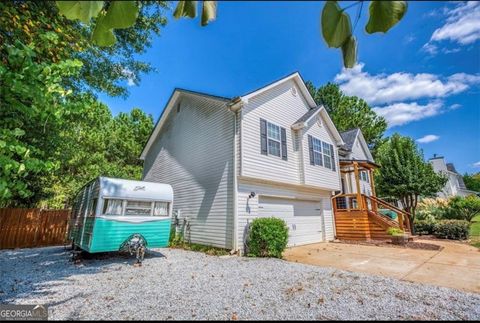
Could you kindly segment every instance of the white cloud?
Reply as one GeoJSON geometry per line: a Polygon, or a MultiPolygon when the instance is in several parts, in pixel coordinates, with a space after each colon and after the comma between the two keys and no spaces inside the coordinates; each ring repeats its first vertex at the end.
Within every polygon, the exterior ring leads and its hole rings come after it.
{"type": "Polygon", "coordinates": [[[134,72],[127,68],[123,68],[122,71],[123,76],[127,79],[127,85],[130,86],[134,86],[136,85],[135,81],[135,77],[134,72]]]}
{"type": "Polygon", "coordinates": [[[389,127],[391,127],[403,125],[413,121],[416,121],[430,117],[440,114],[444,111],[444,106],[442,101],[434,101],[428,103],[424,105],[421,105],[415,102],[407,103],[395,103],[387,106],[381,107],[376,107],[372,109],[379,115],[385,118],[388,123],[389,127]]]}
{"type": "Polygon", "coordinates": [[[434,31],[430,39],[430,41],[423,46],[423,50],[433,55],[439,51],[437,50],[433,50],[436,46],[432,44],[444,41],[450,41],[462,45],[466,45],[471,44],[480,39],[480,3],[476,1],[469,1],[456,4],[456,7],[444,12],[446,16],[446,20],[444,25],[434,31]]]}
{"type": "Polygon", "coordinates": [[[436,135],[427,135],[423,137],[416,140],[417,142],[422,143],[429,143],[435,141],[437,141],[440,137],[436,135]]]}
{"type": "Polygon", "coordinates": [[[480,83],[480,75],[474,75],[462,73],[458,73],[447,77],[442,77],[438,75],[423,73],[416,74],[400,72],[389,74],[383,74],[373,75],[363,71],[364,64],[360,63],[351,69],[343,69],[341,73],[336,75],[335,81],[339,83],[341,88],[346,94],[358,96],[364,99],[370,104],[374,105],[413,100],[424,98],[429,99],[442,98],[465,91],[472,85],[480,83]]]}
{"type": "Polygon", "coordinates": [[[429,43],[427,43],[423,45],[422,50],[432,55],[436,55],[438,52],[438,47],[436,45],[429,43]]]}
{"type": "Polygon", "coordinates": [[[480,169],[480,161],[477,162],[472,165],[475,167],[479,167],[480,169]]]}
{"type": "Polygon", "coordinates": [[[459,104],[453,104],[450,106],[449,107],[450,110],[455,110],[461,107],[461,105],[459,104]]]}

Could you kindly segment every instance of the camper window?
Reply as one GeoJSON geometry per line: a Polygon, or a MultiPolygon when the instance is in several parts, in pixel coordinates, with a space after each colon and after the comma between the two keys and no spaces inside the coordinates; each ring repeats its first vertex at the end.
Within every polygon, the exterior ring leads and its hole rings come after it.
{"type": "Polygon", "coordinates": [[[169,203],[167,202],[155,202],[154,207],[153,215],[156,216],[168,216],[169,203]]]}
{"type": "Polygon", "coordinates": [[[152,204],[151,202],[137,201],[127,201],[126,207],[125,210],[125,215],[130,216],[137,216],[135,215],[142,216],[151,216],[152,204]]]}
{"type": "Polygon", "coordinates": [[[95,215],[97,204],[97,198],[95,198],[90,202],[90,206],[89,208],[88,215],[86,216],[90,217],[94,217],[95,215]]]}
{"type": "Polygon", "coordinates": [[[122,215],[122,208],[123,210],[122,204],[123,200],[113,199],[106,199],[104,203],[103,214],[108,215],[122,215]]]}

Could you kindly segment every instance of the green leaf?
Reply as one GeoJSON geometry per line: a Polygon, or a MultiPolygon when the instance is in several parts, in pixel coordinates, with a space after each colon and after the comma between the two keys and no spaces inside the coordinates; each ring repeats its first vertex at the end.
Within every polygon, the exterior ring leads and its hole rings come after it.
{"type": "Polygon", "coordinates": [[[202,26],[206,26],[209,22],[216,19],[217,3],[217,1],[207,1],[203,1],[202,13],[201,24],[202,26]]]}
{"type": "Polygon", "coordinates": [[[60,13],[72,20],[78,19],[83,22],[87,24],[89,23],[91,19],[97,16],[103,7],[104,1],[55,1],[60,13]]]}
{"type": "Polygon", "coordinates": [[[108,26],[105,22],[105,16],[102,16],[97,19],[97,22],[94,30],[92,34],[92,40],[96,45],[104,47],[115,45],[116,39],[112,29],[108,27],[108,26]]]}
{"type": "Polygon", "coordinates": [[[383,32],[385,33],[402,19],[406,12],[408,6],[406,1],[371,1],[369,8],[369,12],[370,16],[367,24],[365,30],[366,28],[367,33],[383,32]]]}
{"type": "Polygon", "coordinates": [[[338,4],[334,1],[327,1],[323,9],[322,13],[321,24],[322,34],[329,47],[333,47],[337,48],[341,47],[348,37],[350,37],[352,33],[351,30],[351,24],[349,15],[342,10],[338,4]]]}
{"type": "Polygon", "coordinates": [[[347,68],[352,68],[355,64],[357,60],[357,43],[355,37],[351,36],[343,43],[342,47],[342,51],[344,67],[347,68]]]}
{"type": "Polygon", "coordinates": [[[25,131],[21,129],[17,128],[15,128],[13,134],[14,136],[19,137],[24,135],[25,133],[25,131]]]}
{"type": "Polygon", "coordinates": [[[121,29],[128,28],[134,25],[138,16],[139,11],[138,7],[134,1],[113,1],[108,9],[107,13],[105,17],[104,22],[109,28],[121,29]]]}
{"type": "Polygon", "coordinates": [[[179,1],[173,15],[177,19],[181,18],[182,17],[186,17],[195,18],[197,14],[196,11],[197,5],[197,1],[179,1]]]}

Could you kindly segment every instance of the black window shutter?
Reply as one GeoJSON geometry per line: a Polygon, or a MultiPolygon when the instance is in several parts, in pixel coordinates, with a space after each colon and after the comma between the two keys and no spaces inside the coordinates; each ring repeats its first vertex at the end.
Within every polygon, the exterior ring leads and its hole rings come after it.
{"type": "Polygon", "coordinates": [[[283,160],[287,160],[287,143],[286,134],[286,130],[285,128],[281,128],[281,150],[282,158],[283,160]]]}
{"type": "Polygon", "coordinates": [[[330,144],[330,147],[332,159],[332,171],[336,171],[336,164],[335,157],[334,146],[330,144]]]}
{"type": "Polygon", "coordinates": [[[261,154],[267,155],[267,127],[266,120],[262,119],[260,119],[260,123],[261,147],[261,154]]]}
{"type": "Polygon", "coordinates": [[[309,134],[308,137],[309,151],[310,163],[311,165],[315,165],[314,159],[313,146],[312,138],[309,134]]]}

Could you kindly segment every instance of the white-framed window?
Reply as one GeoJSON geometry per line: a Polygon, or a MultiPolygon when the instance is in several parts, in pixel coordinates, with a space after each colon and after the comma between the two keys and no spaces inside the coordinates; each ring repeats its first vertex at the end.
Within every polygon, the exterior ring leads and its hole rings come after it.
{"type": "Polygon", "coordinates": [[[154,216],[168,216],[169,212],[169,203],[167,202],[154,202],[154,206],[153,213],[154,216]]]}
{"type": "Polygon", "coordinates": [[[269,155],[273,155],[279,157],[281,156],[281,132],[280,127],[276,125],[269,122],[267,122],[267,141],[268,153],[269,155]]]}
{"type": "Polygon", "coordinates": [[[105,199],[104,201],[103,210],[103,214],[106,215],[122,215],[123,213],[123,200],[117,199],[105,199]]]}
{"type": "Polygon", "coordinates": [[[334,171],[336,170],[335,163],[333,148],[331,144],[324,142],[314,137],[309,135],[308,137],[310,148],[309,146],[310,152],[310,165],[317,165],[325,167],[330,169],[334,171]]]}
{"type": "Polygon", "coordinates": [[[323,152],[324,166],[327,168],[332,169],[332,163],[333,165],[332,158],[332,153],[330,144],[328,144],[324,142],[322,142],[323,152]]]}
{"type": "Polygon", "coordinates": [[[313,158],[314,165],[316,165],[323,166],[322,147],[322,141],[312,137],[313,158]]]}
{"type": "Polygon", "coordinates": [[[362,180],[366,182],[369,182],[369,176],[367,171],[361,171],[360,174],[361,181],[362,180]]]}
{"type": "Polygon", "coordinates": [[[103,215],[122,216],[169,216],[169,202],[161,201],[146,201],[132,200],[110,199],[105,199],[103,207],[103,215]]]}

